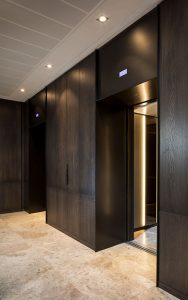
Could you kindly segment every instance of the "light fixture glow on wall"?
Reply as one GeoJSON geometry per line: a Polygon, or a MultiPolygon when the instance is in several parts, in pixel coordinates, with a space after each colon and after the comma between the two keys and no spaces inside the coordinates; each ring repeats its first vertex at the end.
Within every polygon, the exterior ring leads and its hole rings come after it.
{"type": "Polygon", "coordinates": [[[142,226],[145,226],[146,224],[146,116],[142,116],[142,178],[141,176],[142,184],[141,183],[142,190],[142,226]]]}
{"type": "Polygon", "coordinates": [[[103,15],[102,15],[96,20],[102,23],[105,23],[109,18],[103,15]]]}
{"type": "Polygon", "coordinates": [[[22,87],[20,90],[21,93],[24,93],[25,91],[24,87],[23,89],[22,87]]]}

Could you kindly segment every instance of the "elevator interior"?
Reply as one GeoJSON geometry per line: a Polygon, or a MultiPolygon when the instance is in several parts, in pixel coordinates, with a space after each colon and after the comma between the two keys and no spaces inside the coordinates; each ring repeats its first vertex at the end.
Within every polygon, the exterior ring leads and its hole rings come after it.
{"type": "Polygon", "coordinates": [[[155,252],[157,248],[157,189],[157,168],[158,162],[157,164],[158,126],[157,101],[152,102],[145,102],[140,105],[134,106],[134,242],[139,246],[155,252]]]}

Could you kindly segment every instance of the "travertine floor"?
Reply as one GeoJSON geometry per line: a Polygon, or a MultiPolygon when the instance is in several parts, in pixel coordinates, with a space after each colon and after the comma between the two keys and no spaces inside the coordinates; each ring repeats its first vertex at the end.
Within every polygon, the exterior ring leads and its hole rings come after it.
{"type": "Polygon", "coordinates": [[[49,299],[55,300],[84,299],[106,300],[133,299],[145,300],[150,299],[175,299],[175,298],[155,287],[155,272],[156,258],[152,255],[126,244],[122,244],[107,250],[96,253],[74,240],[53,228],[45,224],[43,213],[29,215],[29,214],[23,212],[4,215],[0,215],[0,300],[28,300],[32,299],[36,300],[49,299]]]}

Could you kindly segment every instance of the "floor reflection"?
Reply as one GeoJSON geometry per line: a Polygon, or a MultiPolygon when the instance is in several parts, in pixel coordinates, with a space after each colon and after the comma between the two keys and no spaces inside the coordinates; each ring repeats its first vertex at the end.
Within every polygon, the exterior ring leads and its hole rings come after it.
{"type": "Polygon", "coordinates": [[[134,235],[135,238],[133,242],[131,242],[143,249],[148,250],[154,254],[158,253],[157,252],[157,226],[155,226],[145,230],[136,231],[134,235]]]}

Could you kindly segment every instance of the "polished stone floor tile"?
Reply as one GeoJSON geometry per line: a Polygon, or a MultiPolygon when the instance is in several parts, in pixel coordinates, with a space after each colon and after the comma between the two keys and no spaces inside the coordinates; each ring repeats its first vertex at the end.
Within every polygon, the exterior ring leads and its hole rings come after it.
{"type": "Polygon", "coordinates": [[[135,232],[135,236],[134,243],[135,243],[140,246],[147,249],[152,250],[155,254],[157,251],[157,225],[146,230],[141,230],[137,232],[135,232]]]}
{"type": "Polygon", "coordinates": [[[155,299],[160,300],[171,299],[177,299],[155,287],[156,261],[156,257],[125,243],[97,253],[55,229],[45,223],[45,217],[44,213],[39,213],[30,215],[24,212],[10,214],[0,215],[0,299],[3,300],[69,300],[75,299],[92,300],[123,300],[127,299],[150,300],[155,299]]]}

